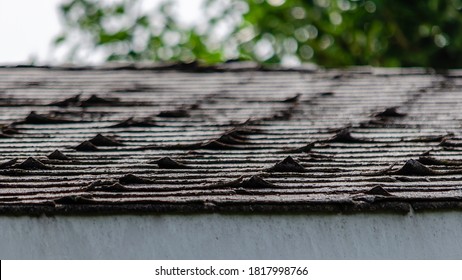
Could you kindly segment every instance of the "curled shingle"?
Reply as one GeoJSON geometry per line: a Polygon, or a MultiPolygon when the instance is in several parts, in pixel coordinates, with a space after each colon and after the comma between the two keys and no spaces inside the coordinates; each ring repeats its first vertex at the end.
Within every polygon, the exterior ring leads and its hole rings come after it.
{"type": "Polygon", "coordinates": [[[373,115],[376,117],[386,118],[389,117],[404,117],[408,114],[404,113],[398,112],[397,107],[391,107],[387,108],[383,111],[379,112],[373,115]]]}
{"type": "Polygon", "coordinates": [[[1,128],[2,135],[6,135],[4,136],[9,137],[12,135],[21,133],[17,130],[17,129],[8,125],[3,125],[1,128]]]}
{"type": "Polygon", "coordinates": [[[256,189],[269,188],[273,188],[277,187],[273,184],[268,182],[257,175],[254,175],[249,178],[250,179],[244,180],[237,185],[237,187],[243,188],[246,189],[256,189]]]}
{"type": "Polygon", "coordinates": [[[442,140],[439,145],[440,145],[444,147],[462,147],[462,142],[454,142],[454,140],[453,138],[451,142],[451,139],[445,138],[443,139],[442,140]]]}
{"type": "Polygon", "coordinates": [[[438,159],[433,157],[427,156],[420,156],[418,160],[420,163],[428,165],[435,165],[454,166],[462,166],[462,161],[458,160],[448,160],[438,159]]]}
{"type": "Polygon", "coordinates": [[[222,182],[214,185],[209,186],[209,189],[222,188],[226,188],[233,189],[236,193],[241,194],[251,194],[251,189],[277,188],[274,184],[268,182],[259,176],[258,175],[254,175],[246,179],[243,175],[237,179],[230,181],[226,182],[222,182]]]}
{"type": "Polygon", "coordinates": [[[58,150],[56,150],[47,156],[49,159],[58,160],[69,160],[69,158],[60,151],[58,150]]]}
{"type": "Polygon", "coordinates": [[[119,98],[103,98],[96,95],[91,95],[88,99],[81,101],[80,106],[82,107],[101,106],[106,106],[117,105],[120,103],[119,98]]]}
{"type": "Polygon", "coordinates": [[[67,107],[74,105],[77,105],[80,100],[81,93],[77,95],[60,101],[50,103],[49,106],[67,107]]]}
{"type": "Polygon", "coordinates": [[[52,201],[56,204],[71,205],[88,204],[93,203],[93,199],[89,196],[72,195],[68,195],[54,200],[52,201]]]}
{"type": "Polygon", "coordinates": [[[83,142],[74,148],[75,150],[80,151],[97,151],[99,150],[95,145],[88,141],[85,141],[83,142]]]}
{"type": "Polygon", "coordinates": [[[390,173],[399,175],[418,176],[425,176],[434,175],[438,173],[424,165],[418,161],[413,159],[409,159],[399,170],[390,173]]]}
{"type": "Polygon", "coordinates": [[[246,144],[246,141],[241,138],[240,139],[237,137],[233,136],[230,134],[226,134],[221,136],[217,139],[215,141],[226,144],[233,145],[237,145],[246,144]]]}
{"type": "Polygon", "coordinates": [[[169,157],[164,157],[160,159],[152,162],[150,163],[154,163],[158,165],[160,167],[158,168],[167,169],[186,169],[190,168],[190,167],[178,162],[174,160],[169,157]]]}
{"type": "Polygon", "coordinates": [[[18,124],[22,124],[20,123],[29,124],[52,124],[67,123],[71,123],[76,121],[71,120],[55,118],[50,116],[37,114],[35,111],[31,111],[29,115],[21,122],[16,123],[18,124]]]}
{"type": "Polygon", "coordinates": [[[115,125],[112,126],[110,126],[115,128],[120,127],[150,127],[157,126],[155,122],[151,119],[150,118],[146,118],[138,120],[132,117],[129,118],[115,125]]]}
{"type": "Polygon", "coordinates": [[[393,195],[384,189],[384,188],[380,186],[376,186],[371,189],[365,192],[365,194],[381,196],[393,196],[393,195]]]}
{"type": "Polygon", "coordinates": [[[448,133],[450,134],[443,135],[439,135],[421,136],[407,139],[405,138],[401,139],[404,141],[411,142],[439,142],[444,141],[450,137],[455,135],[452,133],[448,133]]]}
{"type": "Polygon", "coordinates": [[[159,117],[166,118],[181,118],[190,117],[190,115],[188,111],[184,109],[175,109],[177,110],[166,111],[162,111],[156,115],[159,117]]]}
{"type": "Polygon", "coordinates": [[[96,146],[122,146],[123,144],[117,141],[111,137],[105,136],[102,135],[102,134],[98,134],[90,140],[88,141],[91,143],[96,146]]]}
{"type": "Polygon", "coordinates": [[[239,149],[239,146],[235,145],[232,145],[220,142],[216,140],[212,140],[210,141],[205,143],[199,146],[203,149],[218,150],[228,150],[239,149]]]}
{"type": "Polygon", "coordinates": [[[15,159],[7,160],[9,161],[0,162],[0,169],[3,169],[8,168],[14,165],[14,163],[15,165],[17,161],[16,157],[15,159]]]}
{"type": "Polygon", "coordinates": [[[140,177],[132,174],[129,174],[125,175],[120,178],[119,177],[119,182],[123,184],[150,184],[154,183],[154,181],[149,179],[140,177]]]}
{"type": "Polygon", "coordinates": [[[358,138],[352,136],[350,130],[347,128],[343,129],[342,129],[338,132],[337,132],[335,136],[327,140],[326,142],[331,142],[350,143],[369,143],[374,142],[374,141],[370,139],[366,139],[358,138]]]}
{"type": "Polygon", "coordinates": [[[29,170],[34,169],[40,170],[47,169],[51,169],[49,168],[51,167],[47,166],[40,161],[32,157],[30,157],[26,159],[26,160],[19,164],[15,166],[16,168],[29,170]]]}
{"type": "Polygon", "coordinates": [[[296,161],[290,156],[288,156],[283,160],[277,163],[272,167],[267,170],[270,172],[306,172],[306,169],[300,164],[296,161]]]}
{"type": "Polygon", "coordinates": [[[289,108],[287,109],[278,111],[270,117],[264,118],[261,120],[266,120],[270,121],[273,120],[277,121],[281,120],[290,120],[292,117],[294,112],[293,108],[289,108]]]}
{"type": "Polygon", "coordinates": [[[297,102],[300,99],[301,95],[300,93],[297,93],[295,96],[288,98],[282,101],[282,102],[289,103],[297,102]]]}

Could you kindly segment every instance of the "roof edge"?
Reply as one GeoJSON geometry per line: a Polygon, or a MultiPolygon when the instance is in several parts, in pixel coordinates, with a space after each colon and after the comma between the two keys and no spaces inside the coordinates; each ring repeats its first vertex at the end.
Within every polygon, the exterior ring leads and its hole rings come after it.
{"type": "Polygon", "coordinates": [[[200,62],[195,61],[190,63],[176,62],[167,63],[153,62],[110,62],[99,65],[79,65],[73,64],[51,65],[29,65],[25,64],[9,65],[0,65],[0,69],[43,69],[67,71],[114,71],[123,70],[146,71],[173,71],[197,73],[230,72],[269,71],[274,72],[297,72],[304,73],[333,72],[355,74],[364,74],[384,76],[403,75],[431,75],[440,74],[450,77],[456,76],[457,77],[462,76],[462,69],[449,69],[442,71],[431,68],[413,67],[376,67],[364,65],[352,66],[336,68],[326,68],[311,63],[307,63],[297,66],[288,66],[261,64],[250,61],[235,61],[212,65],[201,64],[200,62]]]}
{"type": "Polygon", "coordinates": [[[51,65],[29,65],[25,64],[11,65],[0,65],[0,69],[28,68],[43,69],[77,71],[88,70],[169,70],[187,72],[232,72],[255,71],[285,71],[308,72],[317,72],[320,68],[313,64],[304,64],[299,66],[291,67],[276,65],[265,65],[254,62],[231,62],[214,65],[208,65],[197,62],[185,63],[180,62],[170,63],[142,62],[111,62],[100,65],[77,65],[73,64],[51,65]]]}
{"type": "Polygon", "coordinates": [[[383,201],[372,203],[355,203],[351,204],[339,203],[295,203],[289,204],[271,203],[251,205],[243,204],[219,204],[209,203],[175,204],[135,204],[113,205],[96,204],[86,205],[0,205],[0,216],[39,216],[43,215],[52,216],[56,215],[75,216],[127,215],[136,215],[143,214],[148,215],[171,214],[239,214],[243,215],[256,214],[268,215],[281,214],[301,214],[308,215],[331,214],[362,214],[367,213],[374,214],[383,213],[404,215],[416,212],[441,211],[462,211],[462,201],[415,201],[411,202],[403,201],[383,201]]]}

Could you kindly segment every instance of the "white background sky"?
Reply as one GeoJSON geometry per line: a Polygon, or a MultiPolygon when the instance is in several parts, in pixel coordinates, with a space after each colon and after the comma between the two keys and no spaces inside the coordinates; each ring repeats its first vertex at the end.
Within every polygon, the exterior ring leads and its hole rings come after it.
{"type": "Polygon", "coordinates": [[[42,1],[32,0],[0,0],[0,64],[9,64],[26,63],[30,61],[33,57],[37,57],[40,61],[48,59],[51,55],[49,47],[53,37],[59,33],[60,27],[57,11],[57,5],[61,0],[46,0],[42,1]]]}
{"type": "MultiPolygon", "coordinates": [[[[52,47],[53,38],[60,33],[61,29],[58,11],[58,5],[65,0],[0,0],[0,65],[29,64],[33,59],[38,64],[46,64],[63,62],[63,58],[55,54],[52,47]]],[[[181,0],[179,11],[180,18],[184,23],[192,22],[197,19],[201,0],[181,0]]],[[[148,2],[158,2],[158,0],[144,0],[148,2]]]]}

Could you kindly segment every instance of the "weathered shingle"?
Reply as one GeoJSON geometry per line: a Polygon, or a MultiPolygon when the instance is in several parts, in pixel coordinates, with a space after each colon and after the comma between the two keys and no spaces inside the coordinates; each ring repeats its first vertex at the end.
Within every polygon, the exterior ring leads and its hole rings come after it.
{"type": "Polygon", "coordinates": [[[419,69],[381,69],[357,68],[348,70],[310,71],[301,70],[265,71],[258,69],[208,69],[204,71],[171,68],[113,69],[18,68],[0,68],[0,213],[50,213],[190,212],[205,211],[217,212],[354,211],[383,210],[409,211],[411,205],[416,209],[461,208],[462,190],[462,95],[460,91],[462,79],[458,70],[443,74],[429,73],[419,69]]]}

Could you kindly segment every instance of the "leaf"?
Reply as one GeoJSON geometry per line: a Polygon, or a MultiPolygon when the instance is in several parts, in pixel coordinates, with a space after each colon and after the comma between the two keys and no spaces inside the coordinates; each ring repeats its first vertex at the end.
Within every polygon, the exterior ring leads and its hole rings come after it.
{"type": "Polygon", "coordinates": [[[107,33],[103,30],[99,33],[99,37],[98,44],[102,45],[112,43],[126,41],[130,39],[131,37],[129,30],[121,30],[117,32],[113,33],[107,33]]]}
{"type": "Polygon", "coordinates": [[[59,45],[63,43],[66,39],[66,35],[62,34],[58,36],[54,39],[54,45],[59,45]]]}

